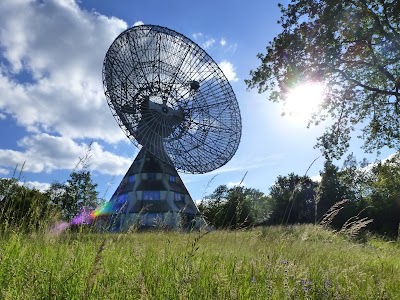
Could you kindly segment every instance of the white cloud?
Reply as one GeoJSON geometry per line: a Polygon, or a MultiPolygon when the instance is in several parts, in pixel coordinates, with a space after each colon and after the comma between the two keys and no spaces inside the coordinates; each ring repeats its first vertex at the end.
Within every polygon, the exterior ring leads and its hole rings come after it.
{"type": "Polygon", "coordinates": [[[144,25],[144,22],[142,21],[136,21],[133,25],[133,27],[137,26],[144,25]]]}
{"type": "Polygon", "coordinates": [[[232,63],[226,60],[224,60],[218,64],[221,69],[229,81],[238,81],[238,79],[236,73],[235,68],[232,63]]]}
{"type": "Polygon", "coordinates": [[[228,42],[224,37],[218,38],[204,34],[200,32],[196,32],[198,33],[193,33],[192,36],[193,40],[197,42],[203,49],[208,50],[214,46],[219,46],[221,50],[222,49],[223,53],[233,53],[235,52],[237,48],[237,44],[233,44],[228,42]]]}
{"type": "Polygon", "coordinates": [[[236,172],[234,173],[242,172],[243,176],[245,175],[247,171],[257,169],[264,169],[274,167],[281,161],[285,158],[283,154],[273,154],[266,156],[261,157],[256,155],[249,154],[244,159],[240,158],[236,155],[225,165],[219,168],[208,173],[200,174],[179,174],[183,179],[185,183],[191,183],[201,181],[205,177],[209,177],[227,173],[236,172]]]}
{"type": "Polygon", "coordinates": [[[232,53],[236,52],[237,46],[236,42],[235,44],[230,44],[229,47],[227,47],[226,51],[232,53]]]}
{"type": "MultiPolygon", "coordinates": [[[[71,139],[64,137],[60,137],[52,136],[44,133],[29,137],[24,138],[18,142],[19,146],[25,148],[25,151],[18,151],[6,149],[0,149],[0,166],[11,167],[24,164],[24,171],[33,172],[49,172],[60,169],[65,169],[70,170],[76,167],[79,158],[84,156],[87,150],[87,145],[83,144],[78,144],[71,139]]],[[[110,152],[104,150],[98,143],[94,142],[91,147],[89,165],[89,169],[103,174],[118,175],[123,175],[129,167],[133,160],[130,158],[118,156],[110,152]]]]}
{"type": "Polygon", "coordinates": [[[229,182],[225,185],[229,188],[231,188],[239,186],[245,187],[243,186],[247,185],[243,182],[240,182],[240,181],[238,182],[229,182]]]}
{"type": "Polygon", "coordinates": [[[9,170],[8,170],[4,168],[0,168],[0,174],[6,175],[9,174],[9,170]]]}
{"type": "Polygon", "coordinates": [[[102,63],[106,52],[115,37],[128,26],[125,22],[116,18],[103,16],[98,13],[81,10],[75,1],[68,0],[28,1],[2,0],[0,4],[0,58],[7,61],[0,70],[0,109],[16,118],[17,122],[28,130],[36,132],[47,132],[54,131],[71,138],[97,138],[112,142],[117,142],[125,138],[113,119],[107,106],[102,85],[102,63]],[[32,77],[28,82],[19,82],[17,77],[23,71],[32,77]]]}
{"type": "Polygon", "coordinates": [[[207,39],[202,45],[202,47],[206,50],[213,46],[215,42],[215,39],[211,38],[207,39]]]}
{"type": "MultiPolygon", "coordinates": [[[[73,168],[85,149],[85,145],[77,142],[73,139],[94,139],[99,142],[92,143],[91,169],[106,174],[122,175],[132,162],[131,158],[121,157],[104,150],[99,143],[103,141],[114,143],[127,140],[113,118],[107,106],[102,85],[102,63],[108,48],[116,37],[127,28],[126,22],[117,18],[104,16],[97,12],[82,10],[75,0],[48,0],[44,1],[24,0],[0,0],[0,102],[1,119],[10,116],[34,135],[18,141],[23,150],[0,149],[0,166],[5,173],[8,167],[12,168],[25,162],[25,170],[32,172],[51,172],[52,170],[73,168]]],[[[237,80],[232,64],[225,61],[229,74],[223,69],[228,79],[237,80]]],[[[193,36],[212,46],[216,41],[197,32],[193,36]]]]}
{"type": "Polygon", "coordinates": [[[7,118],[6,115],[0,112],[0,120],[5,120],[7,118]]]}
{"type": "Polygon", "coordinates": [[[19,184],[29,188],[32,189],[36,189],[43,192],[49,188],[50,188],[51,184],[47,183],[40,182],[34,181],[29,181],[27,182],[19,182],[19,184]]]}
{"type": "Polygon", "coordinates": [[[364,166],[363,167],[359,166],[358,169],[366,173],[370,172],[378,163],[387,164],[391,164],[398,165],[400,162],[400,152],[395,152],[382,159],[377,160],[371,163],[368,163],[364,166]],[[389,162],[392,161],[394,162],[389,162]]]}
{"type": "Polygon", "coordinates": [[[197,33],[193,33],[192,36],[194,40],[197,40],[203,37],[203,33],[199,32],[197,33]]]}
{"type": "Polygon", "coordinates": [[[321,182],[322,177],[320,176],[322,175],[314,175],[316,176],[311,176],[310,179],[315,182],[319,182],[317,183],[321,182]]]}
{"type": "Polygon", "coordinates": [[[400,152],[396,152],[391,154],[386,158],[381,160],[382,163],[386,163],[388,161],[393,160],[397,161],[396,160],[398,161],[400,157],[400,152]]]}

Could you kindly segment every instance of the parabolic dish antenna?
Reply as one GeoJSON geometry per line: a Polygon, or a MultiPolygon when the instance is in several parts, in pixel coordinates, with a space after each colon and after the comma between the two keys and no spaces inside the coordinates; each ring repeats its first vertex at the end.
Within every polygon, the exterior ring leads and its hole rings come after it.
{"type": "Polygon", "coordinates": [[[241,117],[236,97],[229,82],[219,67],[203,49],[188,38],[177,32],[164,27],[152,25],[141,25],[126,30],[117,37],[109,48],[104,60],[103,69],[103,81],[106,97],[110,108],[119,125],[130,140],[138,147],[142,147],[163,162],[175,166],[178,170],[188,173],[206,173],[221,167],[233,157],[239,145],[241,134],[241,117]]]}

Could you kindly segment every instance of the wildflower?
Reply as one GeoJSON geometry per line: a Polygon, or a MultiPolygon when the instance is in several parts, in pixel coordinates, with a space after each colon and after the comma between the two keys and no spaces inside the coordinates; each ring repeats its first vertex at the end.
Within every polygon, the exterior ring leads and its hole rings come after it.
{"type": "Polygon", "coordinates": [[[306,292],[312,289],[312,281],[308,281],[307,279],[302,279],[301,282],[303,291],[306,292]]]}
{"type": "Polygon", "coordinates": [[[328,289],[332,287],[332,284],[330,280],[328,279],[326,279],[325,284],[325,289],[328,289]]]}

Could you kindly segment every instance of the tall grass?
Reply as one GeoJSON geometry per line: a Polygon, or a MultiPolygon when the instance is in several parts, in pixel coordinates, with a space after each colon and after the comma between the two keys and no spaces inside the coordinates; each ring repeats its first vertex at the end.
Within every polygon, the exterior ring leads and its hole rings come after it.
{"type": "Polygon", "coordinates": [[[205,235],[200,233],[183,234],[175,232],[133,232],[124,234],[66,233],[59,235],[14,233],[0,238],[0,299],[7,299],[400,299],[400,264],[399,260],[400,248],[398,243],[388,243],[383,240],[371,237],[363,244],[350,241],[343,236],[318,226],[273,227],[246,231],[216,231],[205,235]]]}
{"type": "Polygon", "coordinates": [[[17,178],[12,178],[10,179],[2,179],[0,182],[0,234],[5,234],[19,232],[43,232],[53,223],[60,219],[59,212],[53,204],[49,203],[49,199],[39,191],[30,189],[19,185],[17,178]]]}

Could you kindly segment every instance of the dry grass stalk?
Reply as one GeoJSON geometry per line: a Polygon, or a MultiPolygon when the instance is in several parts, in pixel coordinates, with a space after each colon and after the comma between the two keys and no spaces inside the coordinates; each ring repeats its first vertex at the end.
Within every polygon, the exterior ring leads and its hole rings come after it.
{"type": "Polygon", "coordinates": [[[356,237],[361,231],[364,228],[374,220],[367,217],[365,217],[360,219],[360,215],[364,210],[368,208],[369,207],[366,207],[357,214],[357,215],[350,218],[345,222],[339,232],[343,233],[350,236],[351,237],[356,237]]]}
{"type": "Polygon", "coordinates": [[[92,292],[96,277],[100,270],[100,266],[99,264],[102,258],[102,253],[105,247],[106,241],[104,238],[97,252],[94,260],[92,265],[92,269],[88,277],[86,287],[85,294],[86,298],[90,298],[90,296],[92,292]]]}
{"type": "Polygon", "coordinates": [[[344,199],[340,201],[335,203],[322,217],[320,223],[320,225],[325,226],[329,226],[338,213],[343,209],[345,204],[349,201],[348,199],[344,199]]]}
{"type": "Polygon", "coordinates": [[[364,228],[369,224],[373,222],[373,219],[368,219],[370,218],[366,217],[359,219],[358,215],[347,220],[343,225],[339,232],[343,233],[351,237],[356,237],[361,231],[364,228]]]}

